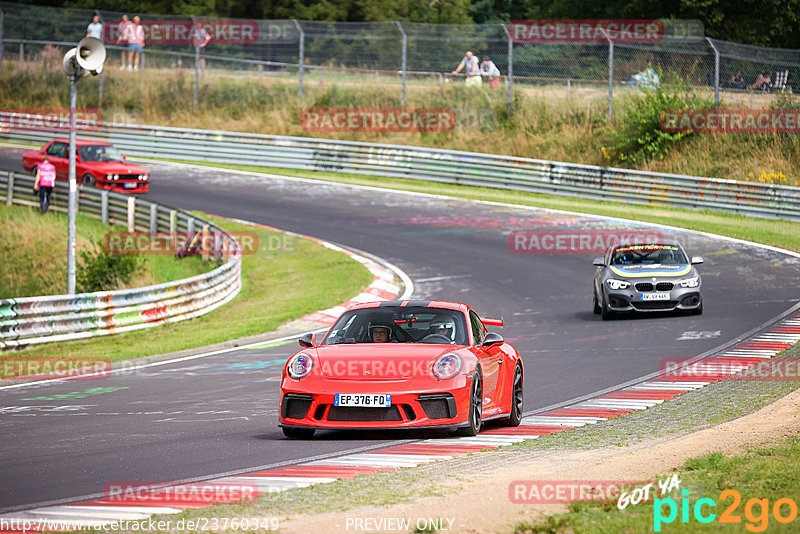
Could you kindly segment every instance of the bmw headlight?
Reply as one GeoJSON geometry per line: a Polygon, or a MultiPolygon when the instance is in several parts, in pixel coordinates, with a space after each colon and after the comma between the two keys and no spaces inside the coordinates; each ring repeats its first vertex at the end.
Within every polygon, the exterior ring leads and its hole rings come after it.
{"type": "Polygon", "coordinates": [[[435,377],[441,380],[449,379],[457,375],[461,371],[463,364],[461,357],[457,354],[453,353],[449,353],[441,356],[435,361],[432,368],[432,372],[435,377]]]}
{"type": "Polygon", "coordinates": [[[114,174],[109,174],[106,176],[107,180],[116,180],[116,175],[114,174]]]}
{"type": "Polygon", "coordinates": [[[678,281],[678,285],[683,288],[691,288],[698,287],[700,283],[699,277],[694,277],[678,281]]]}
{"type": "Polygon", "coordinates": [[[294,379],[301,379],[308,375],[311,371],[313,366],[313,360],[308,354],[300,353],[293,356],[289,361],[287,367],[287,371],[290,377],[294,379]]]}
{"type": "Polygon", "coordinates": [[[630,286],[630,282],[620,280],[612,279],[608,279],[606,282],[609,288],[613,290],[617,290],[624,289],[628,288],[630,286]]]}

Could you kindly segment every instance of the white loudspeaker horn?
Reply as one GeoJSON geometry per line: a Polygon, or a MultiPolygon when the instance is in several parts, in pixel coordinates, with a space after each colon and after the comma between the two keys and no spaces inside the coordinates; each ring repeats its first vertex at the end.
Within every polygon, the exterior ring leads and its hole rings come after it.
{"type": "Polygon", "coordinates": [[[79,66],[89,72],[95,75],[99,74],[102,70],[103,65],[106,57],[106,50],[101,40],[91,37],[86,37],[79,42],[77,48],[77,53],[75,58],[79,66]]]}
{"type": "Polygon", "coordinates": [[[65,55],[63,59],[62,65],[65,72],[68,76],[81,75],[81,69],[76,60],[77,52],[77,48],[71,48],[65,55]]]}

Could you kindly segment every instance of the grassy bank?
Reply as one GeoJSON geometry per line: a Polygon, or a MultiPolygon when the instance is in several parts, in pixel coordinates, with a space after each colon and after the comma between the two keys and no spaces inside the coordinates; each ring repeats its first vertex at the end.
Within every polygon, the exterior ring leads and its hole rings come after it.
{"type": "MultiPolygon", "coordinates": [[[[458,124],[452,132],[306,132],[300,124],[303,108],[401,108],[400,89],[393,77],[384,77],[379,85],[332,74],[319,83],[312,76],[306,81],[303,104],[298,103],[296,79],[289,76],[226,73],[209,69],[201,81],[198,110],[192,106],[194,77],[189,69],[152,69],[136,73],[107,68],[102,105],[104,120],[281,135],[298,135],[448,148],[592,164],[607,164],[655,171],[800,185],[800,140],[792,134],[725,134],[665,135],[659,131],[660,110],[689,108],[706,109],[713,107],[712,93],[665,89],[663,94],[647,97],[641,90],[616,89],[613,120],[608,119],[603,87],[580,87],[568,93],[560,86],[516,86],[513,113],[508,112],[505,91],[467,90],[460,81],[441,85],[409,83],[406,108],[446,108],[454,110],[458,124]],[[639,140],[645,140],[641,157],[637,157],[639,140]]],[[[5,108],[51,108],[68,106],[68,87],[60,70],[46,71],[38,63],[5,62],[0,87],[0,104],[5,108]]],[[[755,108],[790,108],[798,105],[792,98],[759,93],[752,102],[755,108]]],[[[98,106],[97,79],[83,79],[78,96],[80,108],[98,106]]],[[[750,107],[737,95],[724,95],[722,105],[734,108],[750,107]]]]}
{"type": "Polygon", "coordinates": [[[227,230],[235,232],[253,232],[257,235],[259,246],[254,254],[243,255],[242,290],[233,301],[199,318],[139,331],[95,338],[89,340],[43,345],[19,353],[23,357],[75,357],[91,355],[102,355],[115,361],[203,346],[241,337],[273,331],[280,325],[314,311],[336,305],[359,293],[373,278],[363,266],[345,255],[308,240],[261,228],[255,228],[197,213],[227,230]]]}
{"type": "MultiPolygon", "coordinates": [[[[45,216],[41,216],[38,209],[26,207],[1,205],[0,212],[0,255],[4,266],[0,270],[0,298],[66,294],[67,253],[67,230],[68,222],[66,214],[49,211],[45,216]]],[[[132,276],[124,280],[118,279],[102,289],[110,290],[144,286],[193,276],[211,270],[211,266],[202,262],[199,257],[191,257],[180,260],[170,256],[142,256],[140,266],[132,276]]],[[[76,256],[78,270],[86,267],[81,258],[81,252],[96,252],[105,234],[110,231],[124,231],[124,227],[103,225],[100,221],[79,214],[77,219],[76,256]]]]}

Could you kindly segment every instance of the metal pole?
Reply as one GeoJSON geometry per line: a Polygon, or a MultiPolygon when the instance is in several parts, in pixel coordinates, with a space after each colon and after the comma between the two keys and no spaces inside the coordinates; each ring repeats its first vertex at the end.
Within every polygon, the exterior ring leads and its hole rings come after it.
{"type": "MultiPolygon", "coordinates": [[[[99,75],[98,101],[98,108],[102,107],[103,88],[104,80],[104,68],[99,75]]],[[[95,13],[99,18],[100,23],[103,24],[103,35],[100,39],[104,39],[105,35],[105,22],[99,10],[95,9],[95,13]]]]}
{"type": "Polygon", "coordinates": [[[402,38],[402,90],[401,105],[405,107],[406,101],[406,79],[407,57],[407,36],[400,22],[395,20],[397,26],[401,32],[402,38]]]}
{"type": "Polygon", "coordinates": [[[711,39],[706,36],[706,40],[714,51],[715,55],[715,85],[714,83],[715,91],[715,111],[719,112],[719,70],[720,66],[719,59],[719,54],[718,50],[711,39]]]}
{"type": "Polygon", "coordinates": [[[508,108],[510,112],[513,104],[513,42],[507,25],[503,26],[508,38],[508,99],[508,108]]]}
{"type": "MultiPolygon", "coordinates": [[[[199,84],[199,47],[197,43],[194,43],[194,60],[195,80],[193,94],[193,107],[197,108],[198,104],[199,84]]],[[[197,31],[196,26],[196,19],[194,15],[191,16],[193,27],[193,31],[197,31]]]]}
{"type": "Polygon", "coordinates": [[[77,192],[76,173],[76,86],[79,75],[75,74],[70,76],[70,108],[69,131],[69,169],[68,173],[69,183],[68,210],[68,252],[67,293],[71,295],[76,293],[76,271],[75,267],[76,235],[77,192]]]}
{"type": "Polygon", "coordinates": [[[2,76],[2,62],[4,51],[4,31],[3,33],[4,25],[4,15],[2,9],[0,9],[0,79],[2,76]]]}
{"type": "Polygon", "coordinates": [[[292,19],[299,34],[299,62],[298,79],[299,85],[298,92],[298,96],[302,104],[303,90],[304,60],[304,32],[296,19],[292,19]]]}
{"type": "Polygon", "coordinates": [[[601,28],[609,44],[609,85],[608,108],[608,116],[612,118],[613,112],[613,58],[614,50],[613,41],[609,37],[605,29],[601,28]]]}

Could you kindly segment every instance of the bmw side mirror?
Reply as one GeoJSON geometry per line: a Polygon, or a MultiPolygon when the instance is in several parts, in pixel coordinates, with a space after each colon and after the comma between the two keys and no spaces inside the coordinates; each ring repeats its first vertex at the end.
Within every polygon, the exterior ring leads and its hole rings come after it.
{"type": "Polygon", "coordinates": [[[306,333],[300,338],[298,342],[301,347],[310,348],[315,345],[315,338],[314,334],[310,333],[306,333]]]}
{"type": "Polygon", "coordinates": [[[691,258],[691,264],[694,265],[705,263],[702,257],[699,256],[695,256],[691,258]]]}
{"type": "Polygon", "coordinates": [[[593,260],[593,265],[596,266],[602,267],[606,265],[605,264],[603,257],[598,257],[593,260]]]}
{"type": "Polygon", "coordinates": [[[502,343],[504,340],[502,336],[497,333],[491,332],[487,333],[482,345],[482,346],[487,347],[498,343],[502,343]]]}

